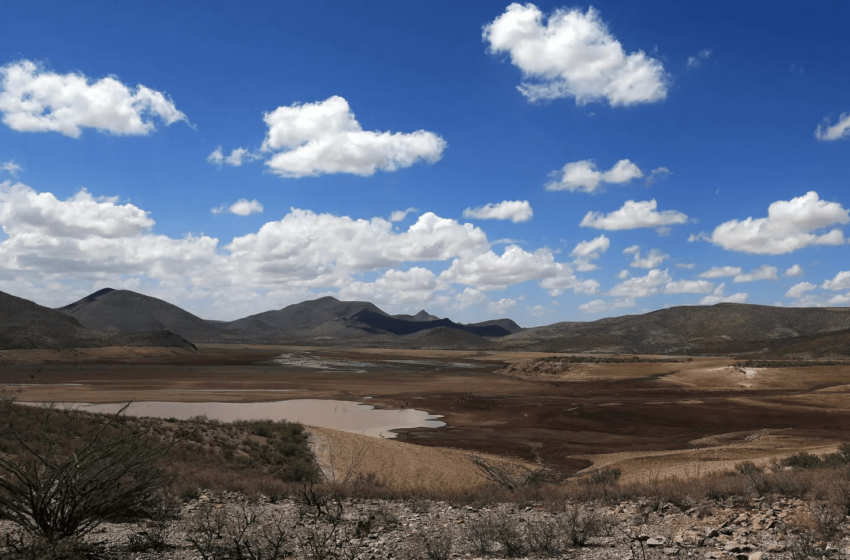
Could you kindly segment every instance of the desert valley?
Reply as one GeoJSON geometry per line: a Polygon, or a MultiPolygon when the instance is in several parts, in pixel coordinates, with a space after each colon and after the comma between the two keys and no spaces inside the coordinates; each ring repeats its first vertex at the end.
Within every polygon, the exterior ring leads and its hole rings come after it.
{"type": "MultiPolygon", "coordinates": [[[[321,298],[227,323],[206,321],[163,301],[134,292],[106,289],[54,311],[4,293],[0,321],[0,384],[14,406],[51,402],[67,410],[113,413],[132,400],[126,415],[160,418],[164,422],[214,423],[290,420],[308,425],[310,450],[328,481],[341,469],[388,492],[436,497],[442,492],[471,499],[495,481],[476,460],[490,461],[516,476],[540,470],[549,486],[573,487],[615,473],[617,485],[681,484],[737,472],[742,464],[766,472],[796,457],[835,455],[850,438],[850,311],[842,308],[787,309],[737,304],[665,310],[586,323],[563,323],[525,330],[509,319],[466,325],[422,312],[413,316],[390,316],[370,303],[321,298]]],[[[667,547],[645,548],[644,554],[658,553],[667,547]]],[[[773,542],[776,552],[790,548],[773,542]]]]}
{"type": "Polygon", "coordinates": [[[850,560],[850,100],[850,2],[654,2],[529,0],[111,1],[30,0],[0,3],[0,560],[850,560]]]}

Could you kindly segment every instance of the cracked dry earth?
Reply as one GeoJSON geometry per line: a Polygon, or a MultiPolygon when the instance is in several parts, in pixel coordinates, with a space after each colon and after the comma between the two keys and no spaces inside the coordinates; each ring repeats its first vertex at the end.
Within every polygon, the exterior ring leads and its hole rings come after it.
{"type": "MultiPolygon", "coordinates": [[[[144,550],[142,533],[151,531],[152,523],[104,524],[86,538],[97,559],[173,560],[243,558],[311,559],[315,558],[363,560],[388,559],[489,558],[628,559],[633,560],[679,558],[732,559],[755,560],[808,558],[801,554],[801,520],[808,518],[809,505],[802,500],[760,498],[734,505],[704,502],[683,511],[672,504],[629,502],[606,506],[531,503],[527,505],[491,504],[484,507],[424,501],[343,500],[341,517],[335,528],[326,518],[316,517],[290,498],[272,504],[267,498],[251,503],[238,493],[206,494],[182,504],[178,517],[168,525],[166,547],[160,551],[144,550]],[[279,527],[283,536],[278,555],[250,556],[227,547],[234,534],[233,526],[213,532],[205,542],[200,532],[191,530],[203,516],[238,519],[246,513],[258,516],[259,522],[247,530],[245,541],[259,541],[262,528],[279,527]],[[595,535],[589,537],[582,547],[570,542],[570,528],[592,519],[595,535]],[[474,536],[489,526],[489,550],[485,553],[474,536]],[[552,528],[548,551],[540,551],[546,527],[552,528]],[[203,550],[189,541],[190,537],[208,546],[203,550]],[[320,551],[315,544],[321,540],[325,548],[320,551]]],[[[850,553],[846,518],[829,544],[809,541],[814,558],[847,558],[850,553]]],[[[0,548],[0,559],[19,558],[10,549],[0,548]]],[[[0,535],[13,529],[8,522],[0,522],[0,535]]]]}

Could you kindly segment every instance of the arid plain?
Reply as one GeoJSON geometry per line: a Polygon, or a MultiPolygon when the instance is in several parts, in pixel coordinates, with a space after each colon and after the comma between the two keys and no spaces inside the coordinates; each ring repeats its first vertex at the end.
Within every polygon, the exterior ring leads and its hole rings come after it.
{"type": "MultiPolygon", "coordinates": [[[[622,363],[534,362],[559,354],[524,352],[347,348],[338,347],[200,344],[197,351],[175,348],[108,348],[65,350],[7,350],[0,353],[0,383],[21,402],[46,401],[101,403],[130,401],[219,402],[258,402],[294,399],[330,399],[359,402],[386,409],[416,408],[440,416],[446,427],[397,430],[397,441],[377,445],[369,450],[368,469],[385,478],[399,475],[398,448],[408,443],[427,448],[453,448],[465,452],[451,454],[459,467],[469,451],[541,461],[565,474],[611,466],[621,469],[624,481],[673,476],[688,477],[728,469],[745,459],[764,464],[800,452],[823,453],[850,439],[850,365],[757,368],[741,367],[733,357],[595,356],[596,360],[618,360],[622,363]]],[[[364,436],[325,430],[336,443],[338,453],[364,436]]],[[[447,462],[449,455],[413,453],[411,462],[447,462]]]]}

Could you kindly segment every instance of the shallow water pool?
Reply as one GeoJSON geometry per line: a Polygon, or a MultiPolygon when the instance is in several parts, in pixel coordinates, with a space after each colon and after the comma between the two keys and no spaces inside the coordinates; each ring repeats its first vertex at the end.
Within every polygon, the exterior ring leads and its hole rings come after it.
{"type": "MultiPolygon", "coordinates": [[[[313,399],[296,399],[280,401],[244,403],[139,401],[131,403],[127,411],[128,415],[184,419],[204,415],[211,419],[223,421],[268,419],[273,421],[284,420],[299,422],[306,425],[330,428],[377,437],[395,438],[396,434],[392,430],[422,427],[435,428],[445,426],[438,416],[417,409],[377,409],[373,406],[351,401],[313,399]]],[[[88,403],[65,403],[75,406],[84,411],[114,413],[122,407],[123,403],[92,404],[88,403]]]]}

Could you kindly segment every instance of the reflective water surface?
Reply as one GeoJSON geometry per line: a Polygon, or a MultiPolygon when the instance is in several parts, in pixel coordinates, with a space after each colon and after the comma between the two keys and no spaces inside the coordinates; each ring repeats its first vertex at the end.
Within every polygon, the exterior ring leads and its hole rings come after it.
{"type": "MultiPolygon", "coordinates": [[[[136,416],[185,419],[205,414],[208,418],[223,421],[267,419],[276,421],[284,419],[313,426],[324,427],[363,434],[376,437],[395,438],[395,434],[389,430],[423,427],[435,428],[445,426],[436,416],[420,410],[412,409],[394,410],[376,409],[372,406],[350,401],[311,399],[298,399],[272,402],[237,403],[203,402],[172,402],[140,401],[131,403],[127,413],[136,416]]],[[[123,404],[117,403],[96,404],[84,403],[67,403],[78,406],[82,411],[113,413],[118,411],[123,404]]]]}

